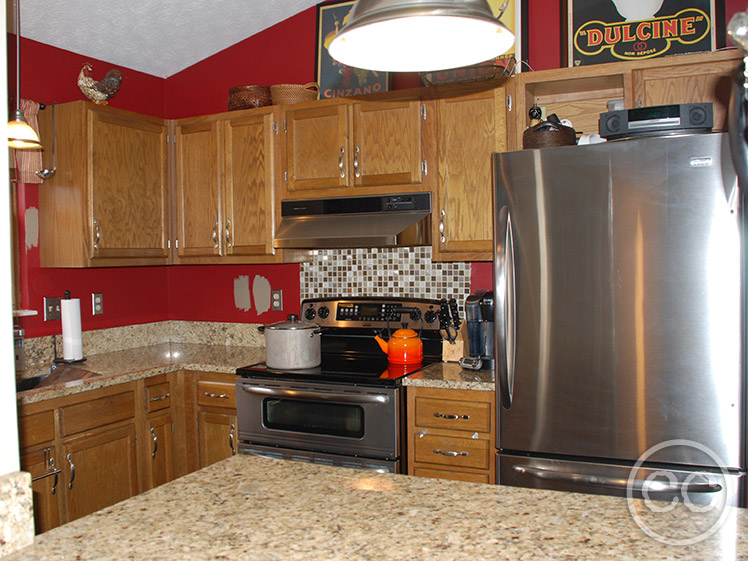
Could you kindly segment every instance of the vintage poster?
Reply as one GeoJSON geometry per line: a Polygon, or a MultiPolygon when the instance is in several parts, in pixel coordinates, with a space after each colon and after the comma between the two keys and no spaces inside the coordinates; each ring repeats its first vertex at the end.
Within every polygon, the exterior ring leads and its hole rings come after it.
{"type": "Polygon", "coordinates": [[[367,70],[350,67],[335,60],[330,56],[327,48],[329,44],[346,22],[354,1],[346,1],[337,3],[317,5],[316,79],[320,87],[320,99],[386,92],[388,88],[388,73],[367,70]]]}
{"type": "Polygon", "coordinates": [[[569,67],[609,62],[637,60],[676,54],[715,50],[716,38],[714,24],[715,0],[568,0],[568,53],[569,67]]]}

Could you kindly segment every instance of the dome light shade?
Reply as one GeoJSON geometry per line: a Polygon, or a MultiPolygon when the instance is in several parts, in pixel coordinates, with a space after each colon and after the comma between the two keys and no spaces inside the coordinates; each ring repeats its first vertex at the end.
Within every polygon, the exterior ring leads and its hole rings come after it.
{"type": "Polygon", "coordinates": [[[461,67],[485,61],[505,53],[514,44],[514,35],[494,17],[486,0],[358,0],[351,10],[348,21],[329,45],[329,53],[335,60],[352,67],[380,71],[433,71],[461,67]]]}
{"type": "Polygon", "coordinates": [[[14,111],[14,118],[8,124],[9,147],[16,149],[38,149],[42,147],[37,134],[31,126],[27,122],[20,110],[14,111]]]}

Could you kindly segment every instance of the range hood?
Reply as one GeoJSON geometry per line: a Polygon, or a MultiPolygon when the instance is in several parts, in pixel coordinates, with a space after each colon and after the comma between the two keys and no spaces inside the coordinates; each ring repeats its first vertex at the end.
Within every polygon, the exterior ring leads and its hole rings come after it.
{"type": "Polygon", "coordinates": [[[402,194],[281,201],[281,221],[274,239],[275,248],[309,249],[408,246],[430,244],[431,193],[410,193],[402,194]]]}

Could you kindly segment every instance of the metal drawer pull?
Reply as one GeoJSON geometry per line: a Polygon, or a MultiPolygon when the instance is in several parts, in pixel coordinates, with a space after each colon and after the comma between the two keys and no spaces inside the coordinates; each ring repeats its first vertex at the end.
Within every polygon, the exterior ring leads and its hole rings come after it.
{"type": "Polygon", "coordinates": [[[95,238],[93,246],[97,251],[99,248],[99,243],[101,239],[100,229],[99,227],[98,220],[94,219],[93,223],[94,229],[94,236],[95,238]]]}
{"type": "Polygon", "coordinates": [[[339,162],[338,166],[340,171],[340,178],[345,178],[344,161],[345,152],[345,148],[341,147],[340,149],[339,162]]]}
{"type": "Polygon", "coordinates": [[[229,426],[231,427],[229,435],[229,443],[232,455],[236,455],[236,449],[234,443],[235,426],[233,423],[229,426]]]}
{"type": "Polygon", "coordinates": [[[227,394],[217,394],[213,393],[203,392],[203,395],[210,398],[223,398],[228,399],[230,396],[227,394]]]}
{"type": "Polygon", "coordinates": [[[353,165],[354,167],[354,174],[356,178],[360,178],[361,174],[359,166],[359,156],[360,150],[359,146],[356,146],[355,148],[353,165]]]}
{"type": "Polygon", "coordinates": [[[75,477],[75,468],[74,463],[73,463],[71,458],[71,454],[67,454],[67,460],[69,463],[71,474],[68,484],[68,488],[71,489],[73,488],[73,484],[75,477]]]}
{"type": "Polygon", "coordinates": [[[435,449],[432,451],[436,454],[440,454],[446,456],[452,457],[461,456],[468,456],[468,452],[464,451],[458,452],[454,451],[450,451],[435,449]]]}
{"type": "Polygon", "coordinates": [[[470,419],[470,415],[460,415],[446,414],[442,414],[438,412],[437,412],[433,414],[435,417],[440,418],[455,420],[460,419],[470,419]]]}
{"type": "Polygon", "coordinates": [[[158,440],[153,427],[151,427],[150,431],[151,433],[153,442],[152,459],[156,459],[156,454],[158,447],[158,440]]]}
{"type": "Polygon", "coordinates": [[[219,247],[218,234],[218,221],[215,221],[212,234],[212,239],[214,243],[214,248],[218,248],[219,247]]]}
{"type": "Polygon", "coordinates": [[[62,470],[56,469],[54,471],[50,471],[38,476],[34,477],[33,477],[31,481],[33,482],[52,476],[56,477],[55,478],[55,480],[52,493],[54,494],[54,487],[56,487],[59,472],[60,474],[62,470]]]}
{"type": "Polygon", "coordinates": [[[149,402],[163,401],[170,397],[170,393],[167,393],[157,397],[153,397],[149,399],[149,402]]]}

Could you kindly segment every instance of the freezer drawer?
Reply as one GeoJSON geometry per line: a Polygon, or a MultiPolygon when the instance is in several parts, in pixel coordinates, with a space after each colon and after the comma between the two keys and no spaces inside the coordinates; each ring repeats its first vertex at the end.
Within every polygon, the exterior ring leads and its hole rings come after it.
{"type": "MultiPolygon", "coordinates": [[[[632,466],[575,461],[560,459],[532,458],[512,455],[496,454],[498,484],[522,487],[609,495],[626,497],[632,466]]],[[[719,472],[692,471],[648,466],[639,467],[632,482],[632,495],[636,498],[658,499],[667,501],[682,500],[684,491],[693,505],[726,504],[745,507],[746,483],[745,474],[732,473],[726,478],[719,472]]]]}

